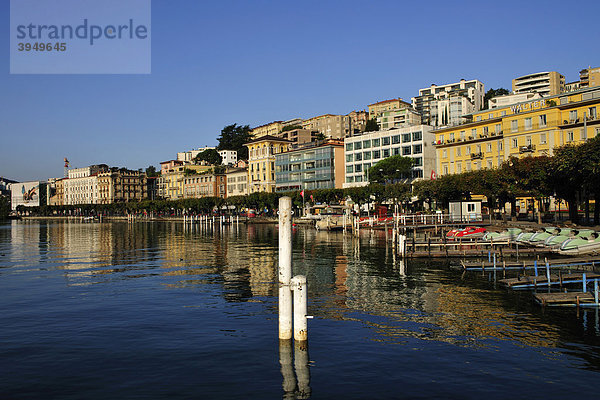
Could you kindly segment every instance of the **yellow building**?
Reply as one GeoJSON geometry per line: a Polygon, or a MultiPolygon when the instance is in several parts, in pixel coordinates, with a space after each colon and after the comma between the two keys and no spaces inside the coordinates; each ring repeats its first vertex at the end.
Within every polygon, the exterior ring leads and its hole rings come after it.
{"type": "Polygon", "coordinates": [[[437,175],[455,174],[473,170],[497,167],[512,156],[521,157],[527,156],[552,155],[555,148],[570,143],[579,143],[600,134],[600,120],[597,115],[600,108],[600,88],[590,88],[577,91],[477,112],[467,116],[467,123],[434,131],[437,160],[437,175]]]}
{"type": "Polygon", "coordinates": [[[258,138],[269,135],[274,136],[280,133],[283,127],[283,121],[275,121],[273,122],[256,127],[251,130],[251,133],[254,138],[258,138]]]}
{"type": "Polygon", "coordinates": [[[189,173],[191,171],[198,173],[207,171],[213,167],[210,165],[199,165],[187,164],[185,165],[176,165],[161,171],[161,175],[158,179],[157,188],[157,195],[165,199],[172,200],[177,200],[185,197],[185,192],[184,188],[185,178],[189,173]]]}
{"type": "Polygon", "coordinates": [[[267,135],[245,144],[248,148],[249,163],[248,168],[248,193],[263,192],[275,192],[275,155],[288,150],[288,146],[292,143],[291,141],[267,135]]]}

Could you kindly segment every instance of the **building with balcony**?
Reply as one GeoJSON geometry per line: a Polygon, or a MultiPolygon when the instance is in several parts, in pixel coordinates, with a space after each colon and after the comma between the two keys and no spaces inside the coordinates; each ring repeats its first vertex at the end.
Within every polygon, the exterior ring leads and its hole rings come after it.
{"type": "Polygon", "coordinates": [[[437,127],[457,125],[463,122],[461,116],[478,111],[482,108],[484,103],[483,99],[485,94],[483,83],[477,80],[466,80],[462,79],[458,82],[439,86],[432,84],[429,88],[419,89],[419,96],[412,97],[412,106],[421,116],[421,120],[423,124],[437,127]]]}
{"type": "Polygon", "coordinates": [[[108,204],[135,201],[141,201],[147,198],[147,179],[145,173],[140,171],[130,170],[123,168],[113,168],[97,173],[98,191],[98,204],[108,204]]]}
{"type": "Polygon", "coordinates": [[[99,204],[98,175],[100,172],[104,172],[108,170],[108,166],[104,164],[99,165],[93,165],[88,167],[78,168],[68,170],[68,178],[63,180],[64,192],[64,205],[89,204],[99,204]]]}
{"type": "Polygon", "coordinates": [[[194,159],[196,156],[204,151],[209,150],[214,150],[217,148],[208,146],[204,146],[203,148],[193,149],[189,151],[183,152],[178,152],[177,155],[177,161],[179,161],[185,163],[192,163],[194,159]]]}
{"type": "Polygon", "coordinates": [[[359,134],[366,130],[366,124],[369,118],[368,112],[364,110],[354,111],[350,112],[347,116],[349,117],[350,121],[350,135],[359,134]]]}
{"type": "Polygon", "coordinates": [[[276,187],[275,174],[275,160],[277,154],[287,151],[289,146],[292,142],[288,140],[269,135],[250,141],[244,145],[248,147],[249,160],[248,161],[248,194],[259,192],[274,192],[276,187]]]}
{"type": "Polygon", "coordinates": [[[494,97],[489,100],[488,108],[492,109],[496,108],[500,108],[524,102],[542,99],[542,95],[538,93],[534,92],[525,92],[527,93],[515,94],[503,95],[494,97]]]}
{"type": "Polygon", "coordinates": [[[387,111],[404,109],[408,108],[412,108],[412,105],[400,98],[392,99],[380,101],[372,104],[368,104],[368,118],[377,120],[378,116],[379,118],[383,112],[387,111]]]}
{"type": "Polygon", "coordinates": [[[454,174],[486,168],[496,168],[513,156],[517,157],[547,155],[552,157],[554,148],[570,143],[579,143],[600,134],[600,120],[598,116],[600,105],[600,88],[589,88],[574,92],[557,95],[497,108],[480,111],[471,115],[468,122],[458,126],[439,129],[435,131],[435,146],[437,154],[437,163],[436,170],[438,175],[454,174]]]}
{"type": "Polygon", "coordinates": [[[48,180],[48,205],[55,206],[60,206],[64,205],[65,198],[64,193],[64,178],[52,178],[48,180]]]}
{"type": "Polygon", "coordinates": [[[200,165],[188,164],[184,165],[179,163],[172,163],[173,160],[161,163],[161,175],[158,177],[156,185],[156,194],[158,198],[173,200],[184,198],[184,176],[207,171],[213,167],[209,165],[200,165]],[[173,165],[170,167],[167,165],[173,165]]]}
{"type": "Polygon", "coordinates": [[[227,197],[235,196],[248,195],[248,168],[237,168],[233,167],[227,169],[225,174],[227,183],[227,197]]]}
{"type": "Polygon", "coordinates": [[[411,175],[404,178],[408,181],[424,178],[429,178],[436,164],[435,159],[436,154],[435,148],[432,144],[434,138],[433,127],[426,125],[417,125],[392,130],[371,132],[367,132],[359,136],[345,138],[345,180],[344,187],[366,186],[369,182],[368,169],[381,160],[392,156],[399,155],[412,158],[415,162],[411,175]]]}
{"type": "Polygon", "coordinates": [[[512,90],[514,94],[518,94],[530,92],[536,92],[545,97],[557,95],[565,91],[565,77],[556,71],[551,71],[549,72],[542,72],[530,74],[516,78],[512,80],[512,90]]]}
{"type": "Polygon", "coordinates": [[[298,127],[302,125],[302,120],[297,118],[284,121],[276,121],[253,128],[250,132],[255,140],[264,136],[277,136],[281,132],[284,127],[291,126],[298,126],[298,127]]]}
{"type": "Polygon", "coordinates": [[[308,189],[323,189],[342,188],[344,180],[344,145],[341,139],[330,139],[326,141],[292,145],[287,152],[277,154],[275,163],[276,171],[276,191],[281,192],[308,189]]]}
{"type": "Polygon", "coordinates": [[[222,198],[227,198],[226,183],[226,177],[224,172],[216,172],[214,168],[206,171],[198,173],[184,175],[183,180],[183,198],[219,197],[222,198]]]}
{"type": "Polygon", "coordinates": [[[288,140],[294,143],[304,143],[311,142],[316,140],[316,132],[312,132],[308,129],[296,128],[298,129],[285,130],[274,136],[279,138],[288,140]]]}
{"type": "Polygon", "coordinates": [[[383,130],[395,129],[407,126],[417,125],[421,125],[421,115],[411,107],[406,108],[384,111],[377,117],[377,123],[380,129],[383,130]]]}
{"type": "Polygon", "coordinates": [[[302,121],[302,128],[310,131],[311,132],[323,134],[325,138],[332,139],[341,139],[350,134],[351,130],[350,121],[350,117],[346,115],[339,115],[325,114],[302,121]]]}

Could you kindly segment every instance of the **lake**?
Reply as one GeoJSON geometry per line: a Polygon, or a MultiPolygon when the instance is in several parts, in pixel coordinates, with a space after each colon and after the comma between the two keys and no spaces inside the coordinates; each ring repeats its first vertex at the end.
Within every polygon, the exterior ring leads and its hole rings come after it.
{"type": "Polygon", "coordinates": [[[277,331],[277,228],[272,225],[233,225],[213,229],[185,226],[181,222],[89,223],[58,221],[14,221],[0,225],[0,399],[142,399],[309,398],[316,399],[418,398],[479,399],[533,398],[548,399],[598,395],[600,376],[600,335],[598,310],[542,309],[533,303],[531,293],[507,291],[479,272],[467,275],[448,267],[447,262],[404,261],[395,257],[383,231],[362,230],[360,239],[341,233],[318,232],[306,226],[293,232],[293,273],[308,276],[309,337],[306,364],[300,356],[290,364],[289,349],[280,349],[277,331]]]}

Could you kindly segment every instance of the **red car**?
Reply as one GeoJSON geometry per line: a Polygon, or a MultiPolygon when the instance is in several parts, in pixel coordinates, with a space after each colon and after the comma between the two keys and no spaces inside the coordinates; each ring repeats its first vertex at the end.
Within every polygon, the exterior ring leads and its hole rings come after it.
{"type": "Polygon", "coordinates": [[[454,229],[448,232],[446,236],[448,239],[461,238],[478,238],[483,237],[486,231],[486,228],[470,226],[463,229],[454,229]]]}

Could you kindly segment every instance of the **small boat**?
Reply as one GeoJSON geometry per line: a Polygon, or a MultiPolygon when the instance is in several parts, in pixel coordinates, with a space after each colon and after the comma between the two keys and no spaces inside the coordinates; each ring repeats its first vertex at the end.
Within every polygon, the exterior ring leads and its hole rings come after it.
{"type": "Polygon", "coordinates": [[[463,229],[453,229],[449,231],[446,235],[447,239],[451,240],[463,238],[482,238],[486,232],[486,228],[471,226],[463,229]]]}
{"type": "Polygon", "coordinates": [[[545,242],[549,237],[558,235],[560,232],[560,228],[554,227],[547,227],[542,230],[537,232],[530,238],[528,242],[533,245],[544,244],[545,242]]]}
{"type": "Polygon", "coordinates": [[[580,230],[573,229],[569,228],[559,228],[558,234],[550,237],[545,240],[544,244],[545,246],[558,250],[566,241],[574,238],[581,237],[581,235],[587,235],[593,233],[593,230],[588,229],[580,230]]]}
{"type": "Polygon", "coordinates": [[[504,241],[509,240],[514,241],[518,235],[523,231],[518,228],[509,228],[505,231],[501,232],[488,232],[483,236],[483,240],[490,241],[504,241]]]}
{"type": "Polygon", "coordinates": [[[560,255],[577,255],[600,254],[600,236],[597,232],[593,232],[585,236],[577,236],[570,239],[564,242],[557,251],[560,255]]]}

